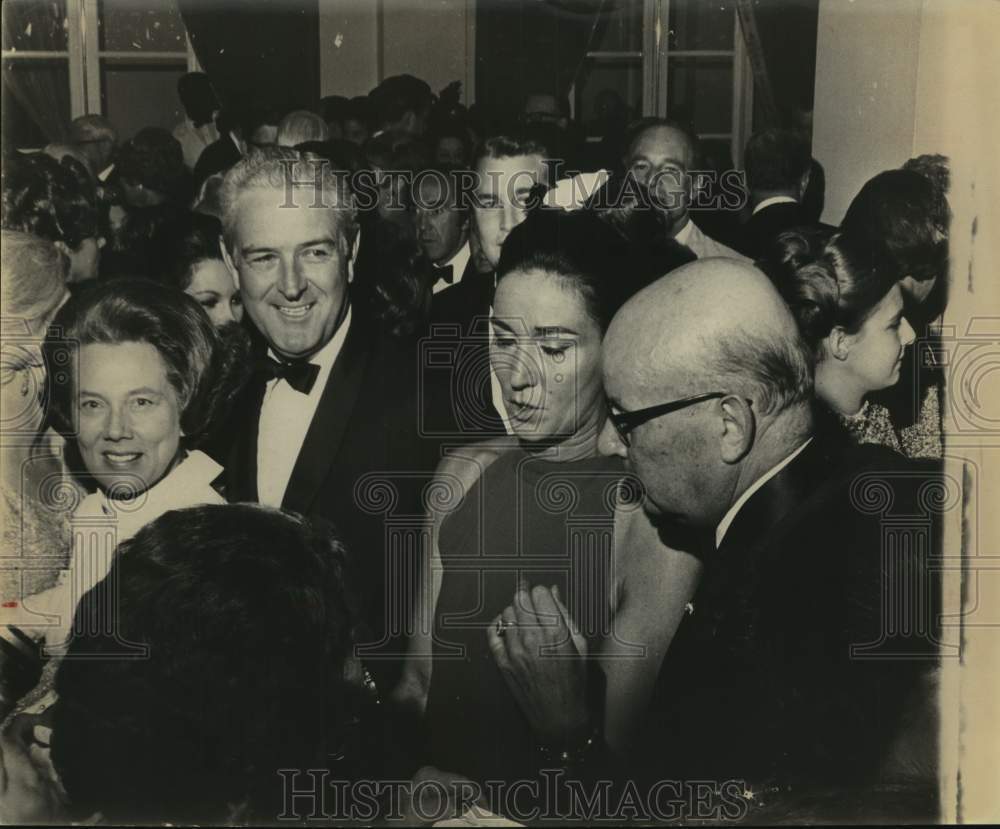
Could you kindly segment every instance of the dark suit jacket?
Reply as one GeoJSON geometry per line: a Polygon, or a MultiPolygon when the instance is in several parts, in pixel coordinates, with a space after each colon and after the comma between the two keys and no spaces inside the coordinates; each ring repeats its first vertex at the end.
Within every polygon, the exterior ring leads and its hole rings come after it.
{"type": "Polygon", "coordinates": [[[939,480],[935,470],[876,446],[844,448],[842,441],[822,442],[817,438],[793,461],[752,496],[738,513],[718,550],[706,554],[703,579],[662,664],[647,731],[650,740],[636,759],[644,775],[667,779],[746,780],[758,791],[762,784],[833,787],[879,782],[883,759],[899,731],[900,712],[935,658],[938,591],[927,569],[928,550],[937,549],[936,517],[925,489],[939,480]],[[899,614],[918,614],[912,630],[902,626],[899,614]],[[902,595],[912,604],[899,606],[902,595]]]}
{"type": "Polygon", "coordinates": [[[433,351],[436,356],[421,361],[428,388],[436,389],[433,431],[452,443],[462,444],[492,436],[506,434],[500,416],[492,402],[489,367],[489,314],[494,292],[494,274],[476,273],[471,258],[460,281],[435,295],[432,300],[429,335],[425,340],[424,352],[433,351]]]}
{"type": "MultiPolygon", "coordinates": [[[[354,568],[355,595],[374,642],[389,637],[385,653],[399,650],[400,621],[408,615],[412,588],[412,543],[423,509],[421,494],[437,461],[437,442],[419,436],[416,355],[412,347],[386,336],[356,308],[351,326],[330,374],[296,462],[281,505],[283,509],[332,522],[346,545],[354,568]],[[394,528],[410,539],[393,536],[394,528]]],[[[266,381],[256,376],[236,403],[236,414],[227,444],[215,449],[226,468],[227,492],[231,501],[257,501],[256,458],[259,416],[266,381]]],[[[267,350],[258,334],[253,347],[259,355],[267,350]]]]}
{"type": "Polygon", "coordinates": [[[750,216],[740,227],[735,243],[736,250],[755,260],[759,258],[765,253],[766,247],[779,233],[796,227],[810,224],[800,202],[785,202],[771,205],[750,216]]]}

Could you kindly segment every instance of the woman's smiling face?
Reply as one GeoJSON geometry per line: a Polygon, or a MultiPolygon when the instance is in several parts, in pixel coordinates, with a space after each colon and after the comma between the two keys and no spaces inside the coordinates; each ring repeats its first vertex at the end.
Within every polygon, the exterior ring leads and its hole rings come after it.
{"type": "Polygon", "coordinates": [[[181,406],[176,391],[168,379],[166,364],[155,347],[146,342],[125,342],[116,344],[87,344],[80,349],[77,394],[79,409],[77,445],[87,470],[105,491],[141,492],[154,485],[167,474],[178,459],[182,433],[180,423],[181,406]]]}

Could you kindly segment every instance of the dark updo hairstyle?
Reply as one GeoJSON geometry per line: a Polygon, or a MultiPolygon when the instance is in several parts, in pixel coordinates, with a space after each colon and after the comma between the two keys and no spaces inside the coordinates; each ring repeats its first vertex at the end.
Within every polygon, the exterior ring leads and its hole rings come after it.
{"type": "Polygon", "coordinates": [[[874,260],[878,268],[889,273],[897,280],[909,276],[921,282],[943,275],[947,267],[949,212],[948,204],[941,189],[923,175],[912,170],[890,170],[880,173],[866,182],[848,208],[841,225],[841,231],[874,260]]]}
{"type": "Polygon", "coordinates": [[[184,163],[181,145],[166,129],[146,126],[120,148],[116,166],[119,177],[124,181],[143,186],[172,200],[189,201],[190,180],[184,163]]]}
{"type": "Polygon", "coordinates": [[[613,175],[587,199],[586,208],[598,214],[629,241],[633,256],[648,265],[644,273],[637,272],[634,278],[644,281],[639,288],[680,266],[696,260],[696,255],[689,248],[675,240],[670,234],[669,222],[662,210],[656,209],[656,198],[649,188],[638,181],[632,173],[613,175]]]}
{"type": "Polygon", "coordinates": [[[821,343],[836,326],[850,333],[856,333],[878,304],[897,282],[895,276],[877,268],[868,250],[843,234],[833,235],[834,231],[816,227],[783,232],[777,236],[757,266],[768,275],[792,311],[804,340],[818,358],[821,343]]]}
{"type": "Polygon", "coordinates": [[[99,810],[110,823],[126,825],[222,825],[270,823],[283,809],[281,769],[329,769],[342,780],[357,758],[350,727],[364,694],[345,680],[345,663],[351,652],[354,611],[350,603],[345,550],[337,538],[297,516],[250,504],[204,505],[165,513],[121,546],[107,578],[83,596],[76,610],[75,635],[56,675],[52,760],[79,818],[99,810]],[[118,595],[113,631],[101,622],[110,589],[118,595]],[[334,756],[343,749],[346,757],[331,769],[334,756]],[[134,647],[145,647],[146,655],[135,658],[134,647]]]}
{"type": "Polygon", "coordinates": [[[2,192],[2,225],[5,229],[23,231],[50,241],[64,243],[70,250],[77,251],[85,239],[99,236],[98,205],[96,185],[84,166],[70,156],[64,156],[60,162],[47,155],[41,153],[29,156],[17,156],[4,164],[2,192]]]}
{"type": "Polygon", "coordinates": [[[150,262],[153,267],[152,275],[159,281],[183,291],[189,287],[195,266],[199,263],[208,260],[224,261],[221,253],[222,222],[214,216],[192,211],[184,210],[173,215],[155,230],[150,241],[150,262]]]}
{"type": "Polygon", "coordinates": [[[183,293],[151,281],[135,279],[117,279],[94,285],[72,297],[55,316],[53,334],[45,343],[46,367],[53,381],[50,400],[52,422],[61,433],[70,438],[76,434],[76,378],[67,374],[66,366],[74,363],[77,357],[66,351],[93,344],[148,343],[156,349],[166,365],[167,378],[178,397],[183,448],[193,449],[206,440],[221,422],[244,379],[248,361],[245,336],[237,326],[229,326],[224,336],[217,331],[204,311],[194,299],[183,293]]]}
{"type": "Polygon", "coordinates": [[[585,210],[567,212],[557,208],[540,208],[531,212],[523,222],[511,231],[503,245],[497,271],[498,282],[513,271],[538,270],[554,276],[567,285],[575,288],[583,299],[589,315],[598,325],[602,332],[606,330],[614,314],[629,297],[650,281],[651,274],[656,272],[656,266],[604,217],[585,210]]]}

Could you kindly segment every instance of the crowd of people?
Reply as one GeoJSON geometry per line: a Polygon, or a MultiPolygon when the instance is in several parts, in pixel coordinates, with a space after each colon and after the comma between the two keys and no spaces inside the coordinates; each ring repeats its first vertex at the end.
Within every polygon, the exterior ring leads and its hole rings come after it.
{"type": "Polygon", "coordinates": [[[187,117],[173,132],[148,126],[124,142],[102,116],[76,118],[69,143],[4,158],[2,188],[4,570],[0,640],[0,817],[11,823],[74,821],[251,824],[324,818],[333,823],[416,823],[492,812],[518,822],[852,819],[875,812],[894,820],[934,819],[937,780],[935,689],[940,588],[926,562],[941,543],[935,529],[942,449],[940,370],[928,356],[947,294],[948,159],[922,155],[867,181],[838,228],[821,223],[822,173],[802,130],[770,126],[749,138],[742,177],[706,168],[698,137],[687,125],[653,117],[616,125],[612,140],[584,143],[558,94],[531,94],[517,123],[504,124],[409,75],[388,78],[364,98],[325,97],[314,110],[223,109],[207,76],[191,72],[177,86],[187,117]],[[920,516],[927,543],[897,546],[886,540],[888,516],[920,516]]]}

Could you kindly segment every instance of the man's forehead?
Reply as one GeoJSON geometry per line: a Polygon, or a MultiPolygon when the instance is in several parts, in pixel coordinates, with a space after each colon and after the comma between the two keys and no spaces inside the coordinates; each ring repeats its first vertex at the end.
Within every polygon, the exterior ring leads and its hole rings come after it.
{"type": "Polygon", "coordinates": [[[504,187],[513,180],[517,185],[523,184],[528,187],[545,180],[547,176],[547,169],[543,158],[536,154],[500,158],[486,157],[480,163],[478,169],[479,177],[478,186],[481,191],[491,192],[500,187],[504,187]]]}
{"type": "Polygon", "coordinates": [[[688,140],[680,131],[671,127],[660,126],[647,129],[640,134],[633,143],[629,153],[629,158],[635,158],[640,156],[672,159],[682,163],[689,163],[691,151],[688,140]]]}
{"type": "Polygon", "coordinates": [[[250,230],[254,236],[262,236],[287,233],[290,228],[301,227],[305,229],[325,228],[332,232],[336,228],[338,211],[332,208],[330,201],[324,202],[322,193],[313,186],[286,188],[260,187],[247,189],[238,196],[235,205],[235,228],[241,235],[250,230]]]}

